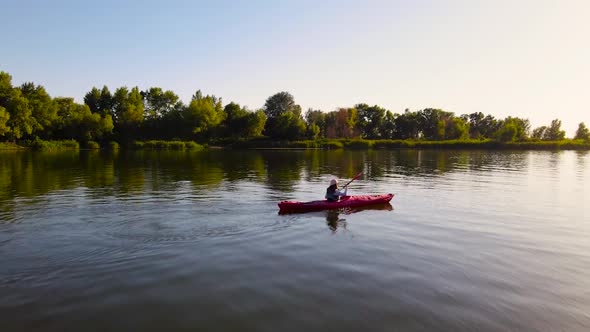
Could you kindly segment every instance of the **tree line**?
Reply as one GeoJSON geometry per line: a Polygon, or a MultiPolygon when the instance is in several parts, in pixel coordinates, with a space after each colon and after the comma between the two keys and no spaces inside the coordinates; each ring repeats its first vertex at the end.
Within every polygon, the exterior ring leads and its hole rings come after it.
{"type": "MultiPolygon", "coordinates": [[[[511,116],[501,119],[478,112],[458,116],[451,112],[433,108],[395,113],[376,105],[371,106],[363,103],[329,112],[312,109],[303,112],[290,93],[280,92],[268,98],[263,108],[256,110],[250,110],[233,102],[223,105],[221,98],[196,91],[188,104],[183,103],[174,92],[157,87],[146,89],[119,87],[112,94],[107,86],[93,88],[84,95],[84,104],[75,103],[73,98],[63,97],[52,98],[42,86],[28,82],[16,87],[12,85],[12,78],[7,72],[0,72],[0,140],[9,141],[40,139],[50,140],[73,139],[83,142],[115,140],[125,142],[150,139],[175,139],[207,142],[245,138],[265,137],[284,140],[335,138],[452,140],[475,139],[491,139],[505,142],[535,140],[557,141],[565,139],[565,132],[561,128],[561,120],[555,119],[547,126],[531,129],[529,120],[511,116]]],[[[590,140],[590,133],[584,123],[580,123],[574,139],[590,140]]]]}

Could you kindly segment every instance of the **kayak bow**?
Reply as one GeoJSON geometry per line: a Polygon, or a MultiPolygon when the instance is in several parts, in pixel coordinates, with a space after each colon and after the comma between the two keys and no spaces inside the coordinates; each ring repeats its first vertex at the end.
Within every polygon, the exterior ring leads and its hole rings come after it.
{"type": "Polygon", "coordinates": [[[331,202],[327,200],[322,200],[306,202],[287,201],[283,201],[278,204],[280,211],[310,211],[314,210],[337,209],[351,207],[358,207],[371,205],[388,203],[394,196],[393,194],[382,194],[380,195],[345,196],[343,196],[338,202],[331,202]]]}

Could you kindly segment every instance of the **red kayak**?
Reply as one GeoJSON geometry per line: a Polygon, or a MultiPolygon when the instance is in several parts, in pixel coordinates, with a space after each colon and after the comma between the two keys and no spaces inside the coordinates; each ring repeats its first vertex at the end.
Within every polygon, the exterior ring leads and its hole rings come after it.
{"type": "Polygon", "coordinates": [[[340,201],[336,202],[331,202],[327,200],[322,200],[306,202],[287,201],[283,201],[278,204],[280,211],[306,211],[330,209],[337,209],[351,207],[359,207],[371,205],[388,203],[393,198],[394,194],[384,194],[380,195],[347,196],[342,197],[340,201]]]}

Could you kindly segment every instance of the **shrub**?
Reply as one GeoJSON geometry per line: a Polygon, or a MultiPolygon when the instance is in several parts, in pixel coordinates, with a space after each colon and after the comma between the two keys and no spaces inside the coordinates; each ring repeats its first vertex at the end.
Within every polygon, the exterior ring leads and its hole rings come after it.
{"type": "Polygon", "coordinates": [[[100,145],[96,142],[94,141],[89,141],[85,143],[84,143],[83,147],[86,149],[100,149],[100,145]]]}
{"type": "Polygon", "coordinates": [[[108,145],[110,150],[119,150],[119,144],[115,141],[110,141],[108,145]]]}
{"type": "Polygon", "coordinates": [[[184,141],[185,148],[191,150],[199,150],[203,149],[203,146],[200,145],[193,141],[186,141],[185,143],[184,141]]]}

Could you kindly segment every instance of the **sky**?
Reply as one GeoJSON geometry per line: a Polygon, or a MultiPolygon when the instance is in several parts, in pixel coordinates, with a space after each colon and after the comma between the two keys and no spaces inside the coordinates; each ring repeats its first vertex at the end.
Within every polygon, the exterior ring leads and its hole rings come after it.
{"type": "Polygon", "coordinates": [[[120,86],[147,88],[154,86],[175,91],[186,103],[196,90],[222,97],[224,103],[235,102],[253,109],[261,108],[268,97],[277,92],[289,91],[304,110],[312,108],[328,112],[359,103],[376,104],[397,113],[407,109],[440,108],[458,114],[481,112],[501,118],[511,115],[528,118],[533,126],[547,125],[555,118],[561,119],[569,137],[573,135],[579,122],[590,122],[590,0],[464,0],[350,1],[346,0],[252,1],[59,1],[0,0],[0,20],[3,32],[0,36],[0,70],[12,74],[14,86],[29,81],[43,85],[51,95],[74,97],[79,103],[92,87],[107,85],[112,92],[120,86]]]}

